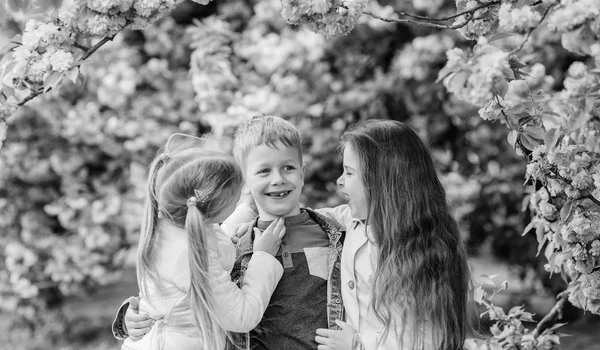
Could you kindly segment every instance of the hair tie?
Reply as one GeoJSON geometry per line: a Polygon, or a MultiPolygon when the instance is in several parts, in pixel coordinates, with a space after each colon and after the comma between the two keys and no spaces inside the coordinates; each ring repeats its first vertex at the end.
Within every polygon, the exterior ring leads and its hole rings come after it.
{"type": "Polygon", "coordinates": [[[194,196],[190,197],[187,201],[187,206],[189,207],[193,207],[191,206],[195,207],[197,205],[198,201],[196,197],[194,196]]]}

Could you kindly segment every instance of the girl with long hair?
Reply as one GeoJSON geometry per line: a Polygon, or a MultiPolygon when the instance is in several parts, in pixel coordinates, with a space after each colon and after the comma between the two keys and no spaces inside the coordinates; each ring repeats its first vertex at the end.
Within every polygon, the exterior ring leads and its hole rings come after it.
{"type": "Polygon", "coordinates": [[[320,210],[346,225],[347,233],[341,259],[342,298],[346,313],[346,322],[338,322],[342,330],[338,331],[318,329],[316,339],[320,349],[453,350],[462,349],[466,337],[470,330],[470,301],[471,280],[465,248],[460,236],[458,226],[451,214],[429,150],[414,131],[404,123],[390,120],[369,120],[356,125],[342,135],[343,161],[344,172],[336,182],[349,201],[348,205],[320,210]]]}
{"type": "Polygon", "coordinates": [[[254,241],[254,252],[240,289],[229,278],[236,256],[236,249],[230,239],[217,225],[232,213],[240,196],[243,181],[241,171],[232,157],[220,152],[208,150],[204,140],[181,134],[175,134],[170,137],[162,151],[150,165],[144,213],[139,240],[137,262],[137,275],[141,298],[139,309],[157,322],[140,341],[125,340],[121,349],[174,349],[181,350],[202,349],[219,350],[225,348],[228,332],[248,332],[259,323],[283,271],[281,264],[274,258],[285,231],[282,220],[277,220],[254,241]]]}

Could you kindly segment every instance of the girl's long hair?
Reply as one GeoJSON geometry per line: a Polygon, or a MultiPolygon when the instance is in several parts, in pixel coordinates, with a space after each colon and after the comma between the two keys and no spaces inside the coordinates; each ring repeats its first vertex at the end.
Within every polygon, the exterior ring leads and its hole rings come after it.
{"type": "Polygon", "coordinates": [[[430,152],[414,131],[404,123],[388,120],[369,120],[356,125],[342,136],[342,147],[349,146],[358,154],[362,181],[364,185],[369,208],[367,222],[371,229],[378,248],[377,268],[374,275],[372,307],[375,314],[385,326],[384,339],[388,336],[395,336],[402,345],[402,339],[412,339],[411,349],[425,349],[426,340],[430,340],[442,350],[462,349],[467,334],[470,330],[472,316],[470,299],[471,279],[465,250],[458,227],[449,210],[444,189],[438,178],[430,152]]]}
{"type": "Polygon", "coordinates": [[[206,236],[210,231],[208,224],[226,207],[238,198],[242,185],[242,173],[232,157],[219,152],[206,150],[199,145],[194,146],[187,141],[177,147],[173,145],[172,136],[162,152],[151,163],[148,181],[144,215],[138,247],[137,272],[138,283],[143,297],[149,293],[149,281],[155,286],[160,286],[156,263],[157,247],[157,227],[159,216],[179,227],[183,228],[187,231],[189,244],[188,251],[191,280],[189,292],[192,312],[204,345],[209,349],[225,349],[226,333],[215,314],[215,306],[209,276],[207,241],[206,236]]]}

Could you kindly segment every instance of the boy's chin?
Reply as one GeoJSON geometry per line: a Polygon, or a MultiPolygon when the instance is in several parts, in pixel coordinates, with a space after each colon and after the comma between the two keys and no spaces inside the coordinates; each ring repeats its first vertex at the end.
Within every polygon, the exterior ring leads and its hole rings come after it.
{"type": "Polygon", "coordinates": [[[266,221],[274,220],[281,217],[289,217],[294,216],[300,214],[300,210],[299,206],[292,209],[285,209],[277,210],[277,208],[270,208],[266,210],[259,208],[259,215],[261,220],[266,221]]]}

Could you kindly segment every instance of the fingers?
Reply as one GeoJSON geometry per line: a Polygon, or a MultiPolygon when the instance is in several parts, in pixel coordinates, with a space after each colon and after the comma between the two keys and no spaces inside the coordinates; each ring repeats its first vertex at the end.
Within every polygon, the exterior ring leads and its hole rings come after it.
{"type": "Polygon", "coordinates": [[[257,228],[252,229],[254,230],[255,240],[255,241],[260,238],[263,233],[257,228]]]}
{"type": "Polygon", "coordinates": [[[247,223],[244,223],[239,226],[235,235],[235,236],[239,238],[246,234],[250,228],[255,226],[256,222],[256,219],[253,219],[253,220],[247,223]]]}
{"type": "Polygon", "coordinates": [[[330,336],[331,332],[329,329],[320,328],[316,330],[316,334],[323,337],[327,337],[328,338],[330,336]]]}
{"type": "Polygon", "coordinates": [[[320,350],[331,350],[331,348],[325,345],[318,345],[317,349],[320,350]]]}
{"type": "Polygon", "coordinates": [[[230,237],[231,241],[233,244],[237,244],[239,242],[239,238],[237,236],[234,236],[230,237]]]}
{"type": "Polygon", "coordinates": [[[279,231],[284,224],[284,219],[282,218],[277,218],[270,224],[264,232],[264,234],[271,234],[274,232],[279,232],[279,231]]]}
{"type": "Polygon", "coordinates": [[[329,338],[320,336],[316,336],[315,339],[315,341],[319,344],[326,346],[327,346],[329,342],[329,338]]]}
{"type": "Polygon", "coordinates": [[[283,226],[279,233],[278,238],[281,240],[285,235],[286,231],[286,227],[284,226],[283,226]]]}
{"type": "Polygon", "coordinates": [[[127,302],[129,303],[129,309],[138,310],[139,308],[139,297],[131,296],[133,297],[128,298],[127,302]]]}
{"type": "Polygon", "coordinates": [[[132,327],[128,329],[143,329],[152,327],[155,323],[155,320],[150,318],[147,319],[142,321],[140,321],[130,322],[130,323],[132,327]]]}
{"type": "Polygon", "coordinates": [[[131,338],[131,340],[136,341],[142,339],[144,335],[148,333],[149,332],[151,328],[149,327],[144,327],[146,328],[141,328],[131,329],[129,332],[129,338],[131,338]]]}

